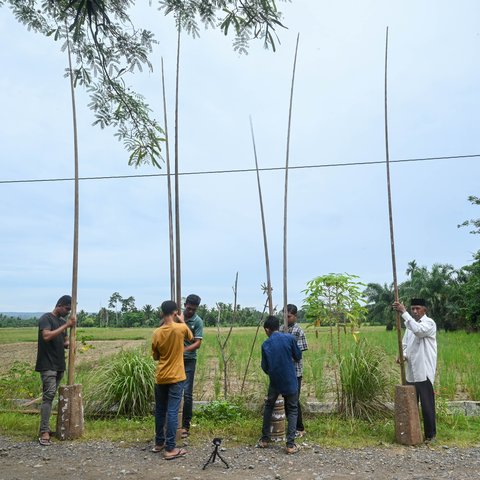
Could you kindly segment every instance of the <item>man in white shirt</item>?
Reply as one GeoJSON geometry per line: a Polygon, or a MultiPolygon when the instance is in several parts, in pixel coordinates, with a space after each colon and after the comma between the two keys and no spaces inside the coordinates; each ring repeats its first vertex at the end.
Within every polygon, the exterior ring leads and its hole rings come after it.
{"type": "Polygon", "coordinates": [[[420,400],[424,426],[425,442],[434,442],[436,434],[435,403],[433,385],[435,376],[437,356],[436,325],[434,321],[426,315],[427,310],[425,299],[417,298],[411,300],[411,316],[406,310],[405,306],[399,302],[393,302],[393,308],[402,314],[406,330],[402,341],[404,358],[406,367],[406,382],[415,386],[418,400],[420,400]]]}

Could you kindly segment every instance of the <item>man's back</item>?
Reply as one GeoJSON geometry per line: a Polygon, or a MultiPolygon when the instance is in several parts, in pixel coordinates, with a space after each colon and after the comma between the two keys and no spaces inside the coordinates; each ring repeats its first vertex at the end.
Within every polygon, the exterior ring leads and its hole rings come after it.
{"type": "Polygon", "coordinates": [[[188,327],[183,323],[172,323],[165,324],[155,330],[153,334],[152,343],[152,349],[154,357],[158,356],[158,363],[156,371],[156,384],[168,384],[180,382],[186,379],[183,360],[184,340],[189,339],[193,337],[188,327]]]}
{"type": "Polygon", "coordinates": [[[294,360],[298,361],[301,357],[301,352],[298,347],[296,340],[291,334],[286,334],[275,332],[262,344],[262,369],[269,375],[272,386],[283,395],[290,395],[297,392],[297,379],[294,360]]]}

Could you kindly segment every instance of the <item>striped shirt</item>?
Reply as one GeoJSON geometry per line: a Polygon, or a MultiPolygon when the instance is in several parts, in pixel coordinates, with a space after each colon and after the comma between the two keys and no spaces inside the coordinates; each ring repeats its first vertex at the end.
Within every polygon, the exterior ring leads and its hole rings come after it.
{"type": "MultiPolygon", "coordinates": [[[[308,350],[308,346],[305,334],[301,327],[296,323],[295,323],[288,326],[288,333],[292,334],[295,338],[297,340],[297,344],[299,348],[302,352],[308,350]]],[[[297,362],[295,362],[296,372],[297,377],[303,377],[303,360],[301,359],[297,362]]],[[[284,327],[281,325],[280,331],[284,332],[284,327]]]]}

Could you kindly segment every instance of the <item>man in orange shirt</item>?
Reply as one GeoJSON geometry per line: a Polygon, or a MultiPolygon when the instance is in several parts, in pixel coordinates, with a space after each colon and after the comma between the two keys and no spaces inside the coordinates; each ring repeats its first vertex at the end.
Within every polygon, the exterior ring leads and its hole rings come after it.
{"type": "Polygon", "coordinates": [[[193,341],[193,335],[185,323],[183,314],[179,312],[178,307],[174,301],[164,301],[161,306],[163,314],[163,324],[154,331],[152,341],[152,353],[154,360],[158,361],[155,377],[155,445],[152,449],[153,453],[165,450],[164,458],[168,460],[180,457],[187,453],[184,449],[176,447],[176,432],[178,425],[178,412],[183,392],[186,377],[185,373],[183,356],[184,350],[184,340],[193,341]]]}

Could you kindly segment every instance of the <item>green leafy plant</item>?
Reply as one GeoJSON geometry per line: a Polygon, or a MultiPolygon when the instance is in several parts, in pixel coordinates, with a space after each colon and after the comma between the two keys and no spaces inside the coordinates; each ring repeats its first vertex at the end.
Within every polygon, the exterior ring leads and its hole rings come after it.
{"type": "Polygon", "coordinates": [[[242,410],[240,406],[236,405],[224,400],[221,401],[217,400],[206,405],[201,407],[196,415],[197,415],[201,418],[209,419],[208,420],[220,423],[230,422],[240,420],[242,417],[242,410]]]}
{"type": "Polygon", "coordinates": [[[387,412],[385,403],[389,398],[391,383],[390,369],[386,367],[389,363],[384,352],[380,348],[368,344],[364,338],[355,342],[354,347],[341,358],[339,364],[341,392],[338,408],[340,414],[346,417],[372,420],[374,416],[387,412]]]}
{"type": "Polygon", "coordinates": [[[354,275],[329,273],[331,274],[317,277],[307,283],[307,288],[303,291],[306,295],[304,302],[305,317],[317,327],[322,324],[331,325],[336,325],[350,323],[353,325],[360,325],[367,313],[365,305],[365,300],[363,296],[362,289],[366,285],[357,281],[358,277],[354,275]]]}
{"type": "Polygon", "coordinates": [[[337,366],[334,370],[334,376],[336,389],[337,403],[341,404],[340,391],[340,383],[338,377],[338,366],[341,362],[343,353],[341,335],[341,329],[346,335],[348,323],[354,336],[356,331],[360,326],[367,313],[362,290],[365,285],[358,281],[356,275],[331,273],[327,275],[317,277],[307,283],[307,288],[303,291],[307,295],[304,302],[305,317],[310,320],[315,328],[315,334],[318,339],[318,329],[322,323],[330,326],[330,345],[337,361],[337,366]],[[336,343],[334,339],[334,326],[336,326],[336,343]]]}
{"type": "Polygon", "coordinates": [[[94,370],[88,383],[90,387],[85,394],[85,414],[103,417],[114,415],[132,417],[151,415],[154,398],[154,380],[155,364],[152,358],[145,355],[144,351],[134,350],[126,350],[110,358],[108,362],[94,370]]]}

